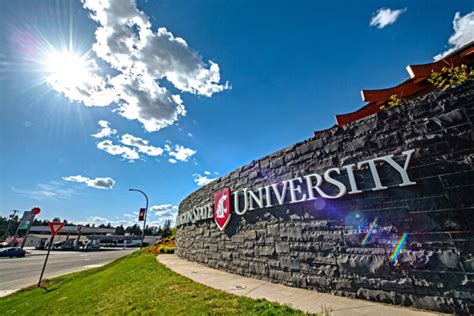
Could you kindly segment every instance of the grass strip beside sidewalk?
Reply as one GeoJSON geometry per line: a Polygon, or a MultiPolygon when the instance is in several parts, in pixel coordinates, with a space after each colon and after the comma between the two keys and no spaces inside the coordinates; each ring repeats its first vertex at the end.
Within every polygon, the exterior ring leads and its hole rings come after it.
{"type": "Polygon", "coordinates": [[[264,300],[256,300],[240,297],[216,290],[194,282],[173,272],[157,262],[155,256],[138,251],[101,267],[67,275],[47,280],[45,288],[29,288],[0,299],[0,315],[17,315],[102,314],[110,314],[197,315],[209,314],[262,315],[303,315],[303,313],[281,305],[264,300]]]}

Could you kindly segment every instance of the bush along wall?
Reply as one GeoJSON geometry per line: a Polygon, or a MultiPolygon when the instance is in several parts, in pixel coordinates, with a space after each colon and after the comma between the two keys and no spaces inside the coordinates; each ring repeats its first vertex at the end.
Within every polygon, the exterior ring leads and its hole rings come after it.
{"type": "Polygon", "coordinates": [[[474,81],[468,81],[460,86],[425,96],[392,109],[379,111],[374,115],[296,144],[244,166],[214,181],[191,194],[179,204],[177,242],[177,256],[229,272],[288,285],[344,296],[438,311],[465,314],[474,313],[474,91],[474,81]]]}

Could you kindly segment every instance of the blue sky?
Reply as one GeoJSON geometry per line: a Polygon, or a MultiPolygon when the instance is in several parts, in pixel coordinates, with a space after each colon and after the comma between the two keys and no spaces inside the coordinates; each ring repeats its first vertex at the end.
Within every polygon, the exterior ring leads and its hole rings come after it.
{"type": "Polygon", "coordinates": [[[0,215],[8,215],[12,209],[29,210],[36,205],[42,208],[41,218],[61,217],[76,222],[131,224],[136,222],[135,212],[144,204],[143,197],[127,188],[139,188],[148,193],[153,211],[148,214],[150,222],[157,225],[167,218],[173,218],[180,201],[208,180],[225,174],[249,162],[312,136],[313,131],[333,126],[335,114],[350,112],[361,106],[360,90],[392,86],[407,78],[405,67],[409,64],[432,62],[434,56],[473,39],[474,1],[464,1],[206,1],[161,0],[157,1],[138,1],[136,9],[134,1],[120,1],[108,5],[106,1],[4,1],[0,14],[0,146],[0,215]]]}

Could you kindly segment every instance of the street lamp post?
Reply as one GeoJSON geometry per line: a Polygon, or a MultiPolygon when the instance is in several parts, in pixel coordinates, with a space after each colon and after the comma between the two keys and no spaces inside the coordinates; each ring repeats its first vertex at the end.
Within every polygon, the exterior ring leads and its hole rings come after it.
{"type": "Polygon", "coordinates": [[[145,233],[146,221],[147,217],[148,203],[148,198],[146,194],[142,191],[137,189],[129,189],[129,191],[133,191],[138,192],[144,195],[144,196],[146,200],[146,205],[144,219],[143,229],[142,233],[141,244],[141,248],[143,248],[144,239],[145,233]]]}
{"type": "Polygon", "coordinates": [[[3,237],[1,238],[3,239],[8,236],[10,227],[13,220],[14,220],[15,214],[19,212],[18,210],[12,210],[13,214],[11,215],[10,216],[10,220],[8,221],[8,225],[5,233],[3,237]]]}

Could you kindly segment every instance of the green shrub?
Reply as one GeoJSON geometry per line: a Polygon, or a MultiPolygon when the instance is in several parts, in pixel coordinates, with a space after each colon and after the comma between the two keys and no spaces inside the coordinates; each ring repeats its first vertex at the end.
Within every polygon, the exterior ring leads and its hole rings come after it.
{"type": "Polygon", "coordinates": [[[167,254],[174,253],[175,246],[176,230],[171,229],[172,235],[162,238],[152,245],[147,248],[147,253],[152,253],[156,255],[161,254],[167,254]]]}

